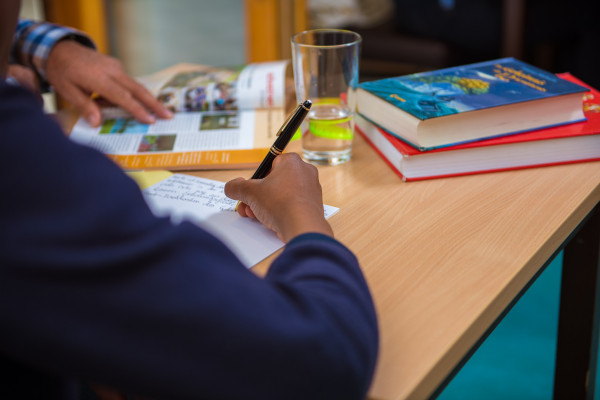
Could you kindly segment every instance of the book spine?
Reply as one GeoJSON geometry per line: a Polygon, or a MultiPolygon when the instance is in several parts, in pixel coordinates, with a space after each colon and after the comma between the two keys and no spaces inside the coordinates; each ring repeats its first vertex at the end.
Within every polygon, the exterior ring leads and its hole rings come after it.
{"type": "Polygon", "coordinates": [[[376,152],[386,164],[388,164],[395,173],[404,181],[409,181],[400,170],[400,163],[397,165],[388,158],[384,153],[375,143],[377,140],[377,138],[373,136],[373,137],[370,136],[357,125],[355,127],[358,132],[365,140],[376,152]]]}

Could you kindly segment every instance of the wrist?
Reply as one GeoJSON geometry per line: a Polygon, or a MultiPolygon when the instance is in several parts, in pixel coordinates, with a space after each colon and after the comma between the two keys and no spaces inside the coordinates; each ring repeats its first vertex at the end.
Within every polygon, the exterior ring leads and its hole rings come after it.
{"type": "Polygon", "coordinates": [[[287,222],[281,232],[285,242],[288,242],[295,237],[307,233],[317,233],[332,237],[334,236],[332,228],[326,220],[323,215],[316,216],[300,215],[293,215],[287,222]]]}
{"type": "Polygon", "coordinates": [[[56,45],[64,41],[71,42],[76,42],[84,46],[95,49],[93,41],[83,33],[75,29],[61,26],[45,22],[32,23],[25,27],[22,35],[27,38],[26,42],[31,44],[23,52],[30,55],[27,65],[33,67],[38,74],[42,79],[46,79],[46,71],[48,59],[51,52],[55,49],[56,45]]]}

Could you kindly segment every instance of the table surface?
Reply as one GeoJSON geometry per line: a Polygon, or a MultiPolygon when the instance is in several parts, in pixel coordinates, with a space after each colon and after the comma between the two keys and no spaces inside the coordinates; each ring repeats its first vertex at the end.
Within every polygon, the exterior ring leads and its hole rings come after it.
{"type": "MultiPolygon", "coordinates": [[[[325,203],[341,209],[329,220],[337,238],[357,255],[374,297],[380,323],[380,353],[373,383],[368,397],[375,399],[427,398],[463,358],[596,204],[600,201],[600,162],[594,162],[484,174],[407,183],[402,181],[361,137],[356,135],[352,160],[341,166],[320,166],[319,171],[325,203]]],[[[249,170],[185,171],[203,177],[224,181],[240,176],[249,178],[253,171],[249,170]]],[[[277,253],[252,268],[258,274],[263,275],[277,253]]],[[[63,117],[64,127],[71,128],[74,119],[63,117]]],[[[299,151],[299,143],[294,141],[288,150],[299,151]]]]}

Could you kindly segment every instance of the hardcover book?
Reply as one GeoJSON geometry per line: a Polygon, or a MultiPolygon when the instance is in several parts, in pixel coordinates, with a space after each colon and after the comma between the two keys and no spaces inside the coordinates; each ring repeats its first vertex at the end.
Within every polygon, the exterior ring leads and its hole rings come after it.
{"type": "Polygon", "coordinates": [[[513,58],[494,60],[433,71],[361,83],[357,92],[357,108],[359,113],[415,147],[424,150],[463,143],[580,121],[585,118],[581,106],[581,100],[587,88],[513,58]]]}
{"type": "MultiPolygon", "coordinates": [[[[410,181],[515,169],[589,161],[600,160],[600,94],[596,89],[592,89],[584,96],[582,108],[587,120],[580,122],[527,132],[516,135],[505,136],[427,151],[419,151],[359,114],[356,119],[357,130],[371,145],[403,180],[410,181]]],[[[585,84],[569,74],[557,74],[566,80],[585,86],[585,84]]]]}

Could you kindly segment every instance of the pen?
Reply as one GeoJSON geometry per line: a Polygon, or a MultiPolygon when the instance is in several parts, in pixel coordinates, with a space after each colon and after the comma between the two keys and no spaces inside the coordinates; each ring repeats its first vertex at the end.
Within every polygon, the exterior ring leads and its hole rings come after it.
{"type": "MultiPolygon", "coordinates": [[[[274,159],[283,152],[285,148],[310,110],[312,103],[309,99],[300,104],[288,118],[276,134],[277,138],[267,154],[251,178],[252,179],[260,179],[265,177],[270,170],[274,159]]],[[[238,201],[235,210],[237,211],[241,201],[238,201]]]]}

